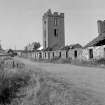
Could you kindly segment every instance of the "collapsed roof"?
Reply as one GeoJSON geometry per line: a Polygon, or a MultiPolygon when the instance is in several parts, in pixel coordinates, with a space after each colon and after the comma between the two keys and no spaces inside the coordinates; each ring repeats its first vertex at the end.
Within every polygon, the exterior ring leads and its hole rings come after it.
{"type": "Polygon", "coordinates": [[[66,50],[78,48],[82,48],[82,46],[81,45],[77,43],[78,44],[73,44],[65,46],[66,47],[61,48],[61,50],[66,50]]]}
{"type": "Polygon", "coordinates": [[[100,35],[87,44],[84,48],[95,46],[100,46],[105,45],[105,33],[104,33],[100,35]]]}

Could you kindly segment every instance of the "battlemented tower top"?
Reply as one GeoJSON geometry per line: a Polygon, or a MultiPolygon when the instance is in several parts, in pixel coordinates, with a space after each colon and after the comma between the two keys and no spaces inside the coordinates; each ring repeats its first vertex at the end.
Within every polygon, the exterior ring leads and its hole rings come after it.
{"type": "Polygon", "coordinates": [[[47,9],[49,10],[45,13],[44,13],[43,17],[52,16],[56,17],[60,17],[64,18],[64,13],[53,12],[53,14],[51,10],[52,9],[47,9]]]}

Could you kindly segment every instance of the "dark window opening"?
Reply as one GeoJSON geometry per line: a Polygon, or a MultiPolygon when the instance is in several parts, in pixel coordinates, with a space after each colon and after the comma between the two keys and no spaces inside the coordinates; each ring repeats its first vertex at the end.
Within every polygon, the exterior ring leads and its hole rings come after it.
{"type": "Polygon", "coordinates": [[[42,54],[40,52],[39,54],[39,58],[41,59],[42,58],[42,54]]]}
{"type": "Polygon", "coordinates": [[[46,57],[46,51],[45,53],[45,59],[46,57]]]}
{"type": "Polygon", "coordinates": [[[56,29],[54,29],[54,35],[56,38],[57,34],[56,29]]]}
{"type": "Polygon", "coordinates": [[[53,53],[53,59],[54,57],[54,51],[53,53]]]}
{"type": "Polygon", "coordinates": [[[59,57],[61,57],[61,52],[59,52],[59,57]]]}
{"type": "Polygon", "coordinates": [[[58,37],[58,34],[57,29],[54,29],[54,36],[57,37],[58,37]]]}
{"type": "Polygon", "coordinates": [[[74,51],[74,57],[77,58],[77,51],[74,51]]]}
{"type": "Polygon", "coordinates": [[[68,58],[68,52],[66,50],[66,58],[68,58]]]}
{"type": "Polygon", "coordinates": [[[93,49],[89,49],[89,58],[92,59],[93,57],[93,49]]]}
{"type": "Polygon", "coordinates": [[[48,51],[48,58],[50,58],[50,53],[48,51]]]}

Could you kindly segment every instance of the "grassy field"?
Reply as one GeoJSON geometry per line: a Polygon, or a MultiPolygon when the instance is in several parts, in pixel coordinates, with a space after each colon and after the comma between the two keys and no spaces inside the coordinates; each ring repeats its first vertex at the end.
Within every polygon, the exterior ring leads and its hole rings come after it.
{"type": "Polygon", "coordinates": [[[42,70],[37,68],[31,69],[23,68],[25,69],[14,69],[10,70],[4,69],[0,69],[0,104],[3,105],[105,105],[103,104],[102,104],[101,100],[100,100],[89,91],[78,87],[71,82],[71,83],[66,82],[65,80],[52,74],[48,72],[42,71],[42,70]]]}
{"type": "MultiPolygon", "coordinates": [[[[86,67],[77,66],[68,64],[60,64],[42,63],[34,62],[27,60],[19,58],[16,58],[14,59],[25,63],[26,64],[26,68],[29,69],[33,70],[38,76],[37,77],[39,78],[37,82],[39,87],[37,89],[40,87],[40,91],[41,93],[38,92],[38,97],[34,99],[41,100],[39,101],[44,100],[38,105],[43,105],[43,103],[47,101],[49,98],[42,98],[46,96],[49,97],[50,97],[50,95],[55,99],[54,97],[58,97],[59,100],[63,100],[64,101],[60,103],[57,100],[56,101],[58,104],[53,103],[54,101],[51,101],[50,105],[63,105],[65,104],[60,104],[62,103],[64,102],[66,95],[65,95],[66,93],[68,98],[67,102],[71,104],[66,104],[69,105],[101,105],[99,101],[98,103],[99,100],[105,105],[105,73],[104,68],[86,67]],[[60,93],[56,93],[59,91],[60,91],[60,93]],[[61,96],[60,98],[57,96],[61,96]],[[39,81],[41,82],[38,82],[39,81]]],[[[45,104],[47,105],[47,103],[45,104]]],[[[35,105],[37,105],[36,103],[35,105]]],[[[35,77],[36,79],[36,76],[35,77]]]]}

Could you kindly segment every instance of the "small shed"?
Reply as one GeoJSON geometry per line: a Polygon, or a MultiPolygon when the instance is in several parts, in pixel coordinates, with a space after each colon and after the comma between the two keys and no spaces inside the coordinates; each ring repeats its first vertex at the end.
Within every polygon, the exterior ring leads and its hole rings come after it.
{"type": "Polygon", "coordinates": [[[69,48],[68,54],[68,58],[75,59],[80,59],[82,52],[83,47],[79,44],[73,44],[69,46],[70,50],[69,48]]]}

